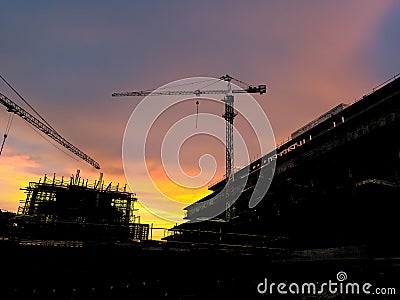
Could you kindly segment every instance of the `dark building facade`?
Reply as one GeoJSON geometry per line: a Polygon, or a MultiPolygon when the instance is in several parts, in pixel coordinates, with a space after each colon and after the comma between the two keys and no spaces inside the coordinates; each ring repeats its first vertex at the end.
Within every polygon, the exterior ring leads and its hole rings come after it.
{"type": "Polygon", "coordinates": [[[334,108],[293,133],[290,140],[235,174],[235,181],[244,186],[243,192],[230,210],[206,221],[196,222],[202,218],[206,217],[210,199],[215,198],[215,202],[227,203],[226,194],[221,192],[225,185],[224,180],[211,187],[212,194],[185,208],[188,221],[171,229],[173,233],[167,240],[264,245],[297,248],[338,247],[349,245],[367,245],[371,251],[397,251],[398,221],[397,203],[400,199],[400,141],[398,137],[400,130],[400,78],[389,82],[350,105],[340,104],[334,108]],[[256,207],[249,208],[249,201],[261,171],[269,168],[262,176],[275,174],[266,194],[256,207]],[[272,160],[276,160],[276,166],[271,166],[272,160]]]}

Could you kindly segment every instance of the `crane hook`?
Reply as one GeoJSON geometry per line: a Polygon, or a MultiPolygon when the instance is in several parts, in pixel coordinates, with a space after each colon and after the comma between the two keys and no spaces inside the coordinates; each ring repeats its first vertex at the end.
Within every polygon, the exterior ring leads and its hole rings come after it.
{"type": "Polygon", "coordinates": [[[199,102],[197,99],[196,103],[196,107],[197,105],[196,110],[196,127],[197,129],[198,119],[198,113],[199,109],[198,111],[199,102]]]}

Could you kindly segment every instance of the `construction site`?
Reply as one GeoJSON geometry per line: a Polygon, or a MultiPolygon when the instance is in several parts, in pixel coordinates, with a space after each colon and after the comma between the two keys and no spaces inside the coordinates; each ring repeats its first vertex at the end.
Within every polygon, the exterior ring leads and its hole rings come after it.
{"type": "Polygon", "coordinates": [[[126,191],[126,184],[123,188],[110,185],[104,186],[101,173],[100,179],[91,184],[81,178],[78,170],[76,175],[68,180],[58,179],[55,174],[50,178],[45,177],[37,182],[32,182],[25,188],[26,198],[21,204],[16,217],[12,219],[12,226],[11,239],[47,240],[70,241],[113,241],[148,240],[149,225],[136,223],[138,219],[134,214],[135,210],[134,205],[137,200],[135,194],[126,191]]]}
{"type": "MultiPolygon", "coordinates": [[[[235,297],[258,298],[262,297],[257,287],[267,277],[275,280],[319,282],[336,278],[336,274],[343,271],[354,281],[368,281],[377,286],[399,292],[400,262],[397,203],[400,197],[400,142],[397,137],[400,129],[400,78],[395,76],[352,104],[341,103],[304,126],[292,132],[290,139],[241,170],[233,171],[233,141],[230,137],[234,116],[232,95],[227,96],[225,113],[227,141],[226,178],[210,187],[211,195],[195,201],[185,208],[185,222],[168,229],[169,235],[160,241],[152,240],[150,225],[138,222],[134,205],[137,200],[136,194],[127,191],[125,186],[105,184],[101,176],[93,184],[81,178],[79,172],[67,179],[48,176],[23,188],[27,196],[16,215],[1,215],[2,233],[0,240],[3,256],[13,263],[7,270],[8,275],[1,287],[6,299],[145,299],[163,297],[174,299],[202,299],[206,297],[235,297]],[[249,208],[249,201],[260,175],[274,177],[270,188],[255,207],[249,208]],[[210,217],[211,205],[226,206],[226,210],[217,216],[210,217]],[[236,190],[241,190],[238,199],[231,206],[229,196],[234,195],[236,190]],[[233,184],[229,188],[230,193],[221,192],[233,176],[233,184]]],[[[281,295],[276,299],[354,299],[354,295],[322,293],[318,295],[281,295]]],[[[2,95],[1,103],[16,114],[27,115],[2,95]]],[[[243,92],[265,93],[265,85],[249,87],[243,92]]],[[[368,299],[395,299],[393,295],[382,296],[370,295],[368,299]]],[[[231,77],[226,76],[220,79],[227,81],[229,94],[231,77]]],[[[90,157],[87,162],[97,165],[90,157]]]]}
{"type": "Polygon", "coordinates": [[[186,222],[174,228],[174,234],[167,240],[204,240],[217,242],[222,240],[228,243],[250,243],[294,248],[346,246],[351,244],[368,245],[370,250],[378,251],[380,255],[389,255],[399,251],[397,241],[392,237],[397,235],[397,217],[396,208],[399,197],[400,155],[400,145],[397,137],[399,130],[399,103],[400,79],[395,79],[350,105],[342,103],[292,133],[290,139],[271,152],[254,161],[246,168],[238,171],[235,175],[235,184],[239,187],[244,186],[243,192],[233,206],[221,214],[202,223],[196,220],[207,218],[212,205],[218,205],[218,201],[227,203],[226,194],[221,192],[225,186],[226,180],[220,181],[209,188],[213,193],[186,207],[186,222]],[[249,208],[248,204],[261,170],[266,177],[274,176],[271,186],[261,202],[254,208],[249,208]],[[276,169],[271,168],[271,161],[276,161],[276,169]],[[206,201],[213,198],[222,200],[206,201]]]}

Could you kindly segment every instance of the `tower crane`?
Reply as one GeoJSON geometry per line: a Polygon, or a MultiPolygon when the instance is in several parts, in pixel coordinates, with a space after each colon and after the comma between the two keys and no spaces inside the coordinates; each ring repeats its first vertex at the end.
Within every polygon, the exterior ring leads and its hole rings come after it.
{"type": "Polygon", "coordinates": [[[157,96],[164,95],[168,96],[175,95],[195,95],[198,97],[205,94],[224,94],[225,96],[222,101],[225,103],[225,111],[223,116],[226,121],[226,160],[225,177],[227,181],[233,180],[234,172],[234,155],[233,132],[233,122],[236,115],[234,108],[234,98],[233,94],[238,93],[255,93],[264,94],[267,90],[266,85],[261,85],[255,86],[246,84],[248,86],[243,89],[232,89],[231,82],[233,80],[243,84],[245,83],[228,75],[223,75],[219,79],[227,82],[227,90],[199,90],[201,89],[193,90],[167,91],[143,91],[121,92],[113,93],[112,97],[129,96],[157,96]]]}
{"type": "Polygon", "coordinates": [[[15,114],[19,116],[27,122],[35,127],[71,152],[79,157],[97,169],[100,169],[100,165],[93,159],[86,154],[75,146],[73,145],[64,138],[55,130],[49,126],[45,124],[36,118],[24,109],[18,105],[10,99],[1,93],[0,94],[0,103],[6,107],[8,111],[15,114]]]}

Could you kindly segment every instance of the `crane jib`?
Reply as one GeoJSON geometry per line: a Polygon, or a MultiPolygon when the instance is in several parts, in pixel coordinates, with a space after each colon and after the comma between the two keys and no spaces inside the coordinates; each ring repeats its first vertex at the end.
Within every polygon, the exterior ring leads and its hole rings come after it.
{"type": "MultiPolygon", "coordinates": [[[[161,96],[190,95],[194,95],[199,96],[203,94],[229,94],[230,90],[185,90],[181,91],[141,91],[123,92],[113,93],[112,95],[113,97],[128,96],[161,96]]],[[[262,94],[266,93],[267,89],[266,90],[266,85],[260,85],[256,87],[254,86],[250,86],[245,89],[239,89],[230,91],[233,93],[258,93],[262,94]]]]}
{"type": "Polygon", "coordinates": [[[44,133],[65,148],[96,168],[96,169],[100,169],[100,165],[93,159],[76,147],[69,142],[64,138],[56,131],[43,123],[21,107],[15,103],[10,99],[1,93],[0,94],[0,103],[6,107],[8,111],[18,115],[26,121],[44,133]]]}

